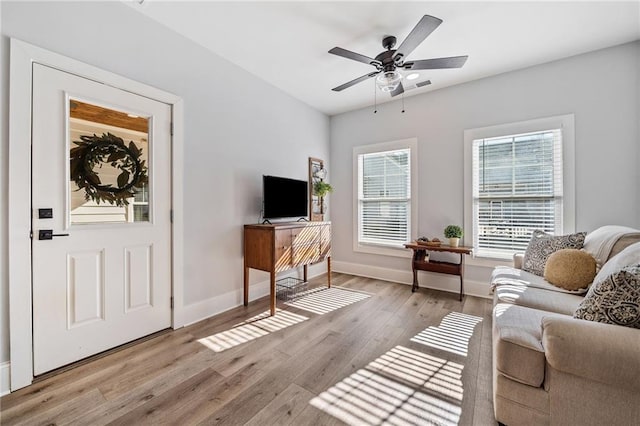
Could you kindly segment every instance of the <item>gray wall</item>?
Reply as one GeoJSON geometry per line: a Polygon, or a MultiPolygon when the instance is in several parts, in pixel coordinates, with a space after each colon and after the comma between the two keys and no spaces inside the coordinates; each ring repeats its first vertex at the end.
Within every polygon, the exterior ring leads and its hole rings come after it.
{"type": "MultiPolygon", "coordinates": [[[[181,96],[185,106],[185,162],[184,166],[185,250],[184,298],[187,305],[241,290],[242,286],[242,224],[258,222],[261,205],[262,173],[307,179],[307,157],[312,156],[329,160],[329,118],[243,70],[144,16],[121,2],[15,3],[2,1],[2,89],[8,88],[8,37],[14,37],[181,96]]],[[[8,135],[6,131],[8,94],[2,91],[2,201],[1,205],[2,237],[1,333],[0,362],[8,359],[7,275],[6,270],[7,157],[8,135]]],[[[255,274],[255,281],[265,280],[265,275],[255,274]]]]}
{"type": "MultiPolygon", "coordinates": [[[[376,115],[371,107],[331,117],[331,153],[332,183],[337,189],[332,196],[333,258],[337,265],[342,262],[404,270],[411,269],[407,259],[357,253],[352,250],[352,147],[413,137],[418,137],[419,208],[418,234],[430,236],[442,236],[442,230],[449,223],[463,224],[463,131],[469,129],[571,113],[575,113],[576,158],[576,229],[588,231],[605,224],[616,224],[640,227],[640,180],[638,176],[638,160],[640,155],[638,122],[640,41],[430,92],[405,99],[405,114],[401,113],[400,100],[380,105],[376,115]]],[[[487,282],[489,268],[471,267],[467,269],[470,279],[487,282]]],[[[437,83],[435,74],[431,79],[437,83]]]]}

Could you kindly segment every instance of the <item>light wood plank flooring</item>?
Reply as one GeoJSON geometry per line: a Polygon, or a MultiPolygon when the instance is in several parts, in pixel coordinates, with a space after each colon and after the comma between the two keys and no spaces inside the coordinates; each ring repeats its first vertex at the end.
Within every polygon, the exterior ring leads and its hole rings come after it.
{"type": "MultiPolygon", "coordinates": [[[[46,378],[0,399],[0,421],[3,425],[22,424],[136,425],[145,424],[311,425],[374,424],[411,425],[494,425],[491,396],[491,301],[467,295],[462,303],[456,294],[424,289],[412,294],[409,286],[372,279],[333,273],[331,290],[319,290],[291,305],[279,302],[279,313],[274,317],[260,316],[268,310],[268,300],[264,298],[185,328],[164,333],[46,378]]],[[[317,277],[311,284],[323,285],[327,277],[317,277]]]]}

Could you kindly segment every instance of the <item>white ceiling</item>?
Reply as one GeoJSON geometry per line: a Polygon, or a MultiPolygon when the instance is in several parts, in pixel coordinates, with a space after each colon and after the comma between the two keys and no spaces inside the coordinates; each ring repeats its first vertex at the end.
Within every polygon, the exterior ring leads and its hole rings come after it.
{"type": "MultiPolygon", "coordinates": [[[[380,42],[385,35],[396,35],[399,45],[423,15],[427,14],[443,19],[442,23],[407,59],[425,59],[450,56],[470,55],[463,69],[420,71],[421,77],[413,82],[431,79],[432,85],[408,91],[405,97],[473,80],[627,42],[640,39],[640,2],[396,2],[342,2],[310,1],[267,2],[169,1],[147,0],[142,4],[133,4],[136,9],[322,112],[332,115],[373,104],[374,83],[372,79],[340,92],[332,92],[332,88],[374,70],[371,66],[326,53],[337,46],[372,57],[384,50],[380,42]]],[[[378,103],[390,100],[390,95],[378,92],[378,103]]]]}

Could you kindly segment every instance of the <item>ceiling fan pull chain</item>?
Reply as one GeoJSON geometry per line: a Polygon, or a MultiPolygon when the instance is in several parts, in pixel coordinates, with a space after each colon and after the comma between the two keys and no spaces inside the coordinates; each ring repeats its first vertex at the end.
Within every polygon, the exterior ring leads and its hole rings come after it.
{"type": "Polygon", "coordinates": [[[401,113],[405,113],[404,100],[404,92],[401,94],[402,98],[402,109],[401,113]]]}
{"type": "Polygon", "coordinates": [[[373,85],[374,89],[374,114],[377,113],[377,94],[375,80],[373,85]]]}

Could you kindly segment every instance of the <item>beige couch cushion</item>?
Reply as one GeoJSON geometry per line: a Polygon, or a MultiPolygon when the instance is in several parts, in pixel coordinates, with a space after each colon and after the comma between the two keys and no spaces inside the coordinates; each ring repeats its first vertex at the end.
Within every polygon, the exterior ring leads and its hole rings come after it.
{"type": "Polygon", "coordinates": [[[508,303],[531,308],[568,315],[572,316],[583,299],[582,296],[546,290],[538,288],[519,285],[511,285],[505,284],[497,287],[494,296],[495,303],[508,303]]]}
{"type": "Polygon", "coordinates": [[[545,373],[545,356],[542,344],[542,317],[558,315],[546,312],[510,304],[499,303],[494,306],[493,317],[493,339],[496,368],[498,372],[512,379],[524,384],[537,387],[542,385],[545,373]]]}
{"type": "Polygon", "coordinates": [[[494,287],[506,284],[524,286],[571,294],[581,294],[585,292],[582,290],[575,291],[563,289],[555,286],[549,283],[541,276],[516,268],[505,266],[498,266],[493,269],[491,279],[491,283],[494,287]]]}

